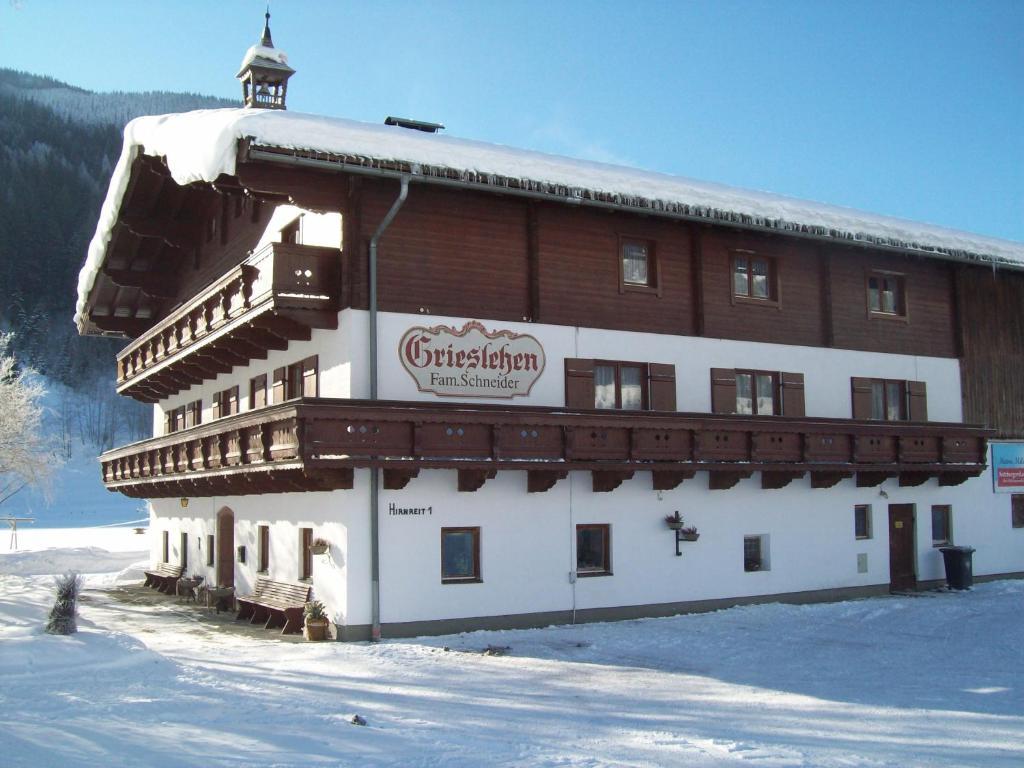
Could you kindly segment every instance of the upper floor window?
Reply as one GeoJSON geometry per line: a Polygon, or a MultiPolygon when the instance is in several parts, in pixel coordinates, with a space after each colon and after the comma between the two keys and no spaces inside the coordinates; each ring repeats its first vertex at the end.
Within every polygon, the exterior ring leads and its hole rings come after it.
{"type": "Polygon", "coordinates": [[[202,400],[196,400],[187,404],[185,408],[185,425],[187,428],[201,424],[202,418],[202,400]]]}
{"type": "Polygon", "coordinates": [[[926,387],[924,382],[900,380],[859,378],[854,377],[852,381],[852,401],[853,418],[892,421],[927,421],[926,387]]]}
{"type": "Polygon", "coordinates": [[[185,428],[186,418],[186,410],[185,406],[180,406],[164,413],[165,425],[165,433],[168,434],[179,431],[185,428]]]}
{"type": "Polygon", "coordinates": [[[802,373],[736,369],[716,369],[711,369],[712,409],[714,413],[732,413],[749,415],[770,416],[784,415],[792,417],[803,417],[805,413],[804,390],[804,377],[802,373]]]}
{"type": "Polygon", "coordinates": [[[566,382],[566,406],[571,408],[674,411],[676,407],[675,394],[675,365],[652,363],[628,362],[569,358],[565,360],[566,382]]]}
{"type": "Polygon", "coordinates": [[[262,374],[254,377],[250,380],[249,404],[250,410],[260,408],[267,405],[267,378],[266,374],[262,374]]]}
{"type": "Polygon", "coordinates": [[[239,388],[237,385],[213,394],[212,417],[215,419],[230,416],[239,412],[239,388]]]}
{"type": "Polygon", "coordinates": [[[777,266],[774,259],[746,251],[734,251],[732,255],[733,298],[756,300],[760,302],[778,302],[778,285],[777,266]]]}
{"type": "Polygon", "coordinates": [[[318,356],[314,355],[285,367],[275,369],[273,375],[273,394],[275,403],[300,397],[314,398],[319,396],[318,387],[318,356]]]}
{"type": "Polygon", "coordinates": [[[778,374],[761,371],[744,371],[736,370],[736,413],[754,415],[775,415],[781,413],[779,402],[778,374]]]}
{"type": "Polygon", "coordinates": [[[906,318],[905,284],[903,275],[879,272],[869,272],[867,279],[867,296],[869,312],[873,315],[906,318]]]}
{"type": "Polygon", "coordinates": [[[626,237],[621,237],[619,241],[619,281],[620,293],[629,290],[655,290],[660,292],[658,276],[658,267],[655,251],[655,245],[653,241],[638,238],[626,237]]]}
{"type": "Polygon", "coordinates": [[[603,409],[643,410],[646,406],[645,387],[645,366],[638,364],[601,361],[594,364],[594,402],[593,407],[603,409]]]}

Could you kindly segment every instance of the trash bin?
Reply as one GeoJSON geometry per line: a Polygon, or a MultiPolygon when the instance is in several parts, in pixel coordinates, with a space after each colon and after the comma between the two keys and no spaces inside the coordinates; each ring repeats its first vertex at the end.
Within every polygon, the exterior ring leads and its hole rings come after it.
{"type": "Polygon", "coordinates": [[[972,556],[975,551],[973,547],[961,546],[945,546],[939,548],[943,555],[947,584],[950,589],[961,590],[970,589],[973,585],[973,571],[972,556]]]}

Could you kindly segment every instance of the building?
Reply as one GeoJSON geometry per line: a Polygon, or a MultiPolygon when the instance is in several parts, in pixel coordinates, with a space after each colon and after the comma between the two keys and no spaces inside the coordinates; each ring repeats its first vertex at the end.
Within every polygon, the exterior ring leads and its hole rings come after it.
{"type": "Polygon", "coordinates": [[[154,405],[154,437],[102,455],[103,480],[111,490],[151,500],[152,557],[247,593],[261,574],[282,581],[308,580],[343,639],[667,614],[749,601],[839,599],[931,584],[942,578],[941,543],[973,544],[977,577],[1024,574],[1024,245],[840,208],[446,137],[435,124],[390,118],[383,126],[286,112],[283,91],[292,71],[270,41],[269,26],[240,71],[251,108],[142,118],[131,123],[80,281],[76,321],[82,333],[122,334],[131,340],[117,358],[117,391],[154,405]],[[677,511],[700,537],[675,532],[665,519],[677,511]],[[327,540],[328,554],[311,555],[312,540],[327,540]]]}

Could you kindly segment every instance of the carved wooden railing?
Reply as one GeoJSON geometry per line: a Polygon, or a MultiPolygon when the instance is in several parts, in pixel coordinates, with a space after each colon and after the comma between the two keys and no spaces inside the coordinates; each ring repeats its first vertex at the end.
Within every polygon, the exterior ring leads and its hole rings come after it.
{"type": "Polygon", "coordinates": [[[269,349],[286,349],[289,341],[310,338],[311,328],[335,328],[340,304],[339,251],[335,249],[272,242],[177,309],[122,350],[117,357],[117,392],[152,403],[260,357],[265,358],[269,349]]]}
{"type": "Polygon", "coordinates": [[[826,488],[853,476],[859,486],[874,486],[891,477],[910,487],[936,477],[940,485],[955,485],[985,470],[988,430],[959,424],[889,422],[773,417],[724,416],[682,413],[608,413],[545,408],[315,399],[299,400],[238,415],[113,450],[101,456],[103,479],[109,489],[140,497],[223,495],[350,488],[354,467],[382,467],[385,488],[401,488],[425,468],[458,469],[458,490],[474,491],[497,471],[526,470],[529,491],[546,491],[571,470],[592,471],[594,491],[610,491],[638,471],[651,471],[653,489],[668,490],[701,471],[709,472],[709,488],[725,489],[759,471],[763,488],[780,488],[809,473],[812,488],[826,488]]]}

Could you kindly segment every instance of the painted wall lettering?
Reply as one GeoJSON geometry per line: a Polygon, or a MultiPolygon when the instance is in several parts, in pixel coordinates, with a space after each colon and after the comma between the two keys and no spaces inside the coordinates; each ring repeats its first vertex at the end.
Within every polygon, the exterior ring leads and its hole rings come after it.
{"type": "Polygon", "coordinates": [[[419,390],[443,396],[461,397],[510,398],[527,395],[544,370],[545,358],[543,347],[534,336],[503,330],[489,332],[479,321],[469,321],[460,329],[444,326],[410,328],[401,339],[398,352],[402,365],[413,378],[419,390]]]}
{"type": "Polygon", "coordinates": [[[1024,442],[991,442],[994,491],[1006,493],[1019,493],[1024,491],[1024,442]]]}

